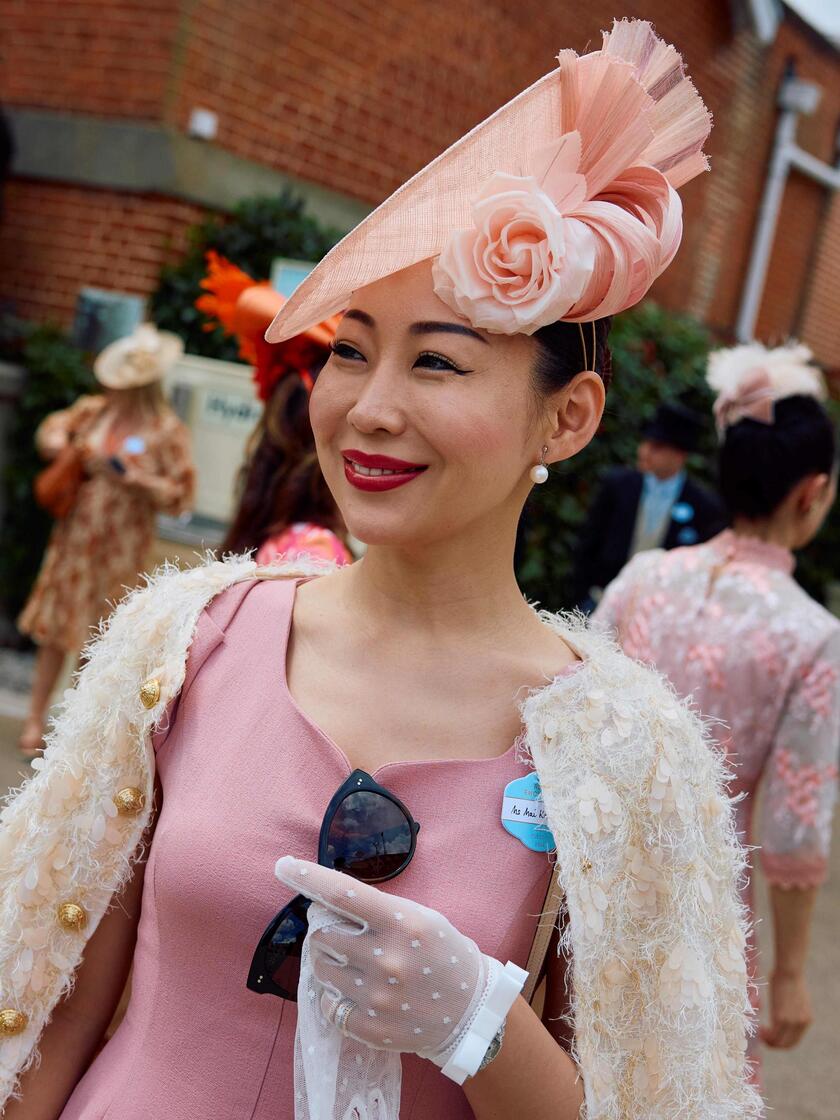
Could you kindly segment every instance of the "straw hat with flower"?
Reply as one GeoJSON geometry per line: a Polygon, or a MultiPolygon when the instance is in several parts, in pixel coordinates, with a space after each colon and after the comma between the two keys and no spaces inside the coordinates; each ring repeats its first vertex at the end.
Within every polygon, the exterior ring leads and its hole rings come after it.
{"type": "Polygon", "coordinates": [[[109,389],[118,390],[138,388],[162,380],[183,353],[183,342],[176,334],[158,330],[151,322],[140,325],[130,334],[110,344],[103,349],[94,362],[94,373],[100,384],[109,389]]]}

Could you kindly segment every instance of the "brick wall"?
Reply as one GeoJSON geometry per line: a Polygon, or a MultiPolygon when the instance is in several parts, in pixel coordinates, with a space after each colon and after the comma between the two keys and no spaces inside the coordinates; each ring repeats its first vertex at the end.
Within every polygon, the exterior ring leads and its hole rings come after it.
{"type": "MultiPolygon", "coordinates": [[[[789,180],[783,201],[766,288],[758,323],[758,336],[796,334],[809,343],[822,363],[832,367],[840,367],[840,351],[829,332],[818,325],[818,315],[811,310],[811,302],[818,309],[836,301],[840,283],[840,223],[827,221],[832,194],[811,179],[793,171],[789,180]]],[[[823,91],[819,110],[812,117],[800,119],[797,140],[801,147],[827,163],[835,163],[837,130],[840,123],[840,53],[823,45],[798,21],[791,21],[782,26],[776,53],[777,59],[787,57],[795,60],[798,74],[817,83],[823,91]]]]}
{"type": "Polygon", "coordinates": [[[154,289],[161,265],[178,257],[185,249],[184,231],[203,216],[201,209],[179,201],[148,195],[129,195],[108,191],[95,191],[59,184],[14,180],[6,187],[3,221],[0,225],[0,260],[15,263],[0,270],[0,299],[15,304],[21,315],[70,323],[79,288],[91,286],[146,295],[154,289]]]}
{"type": "MultiPolygon", "coordinates": [[[[0,98],[19,105],[69,108],[79,112],[152,119],[183,130],[193,107],[204,106],[219,114],[218,143],[232,152],[370,203],[377,202],[452,141],[549,68],[561,45],[582,51],[598,43],[600,29],[609,25],[615,6],[599,0],[584,7],[525,0],[316,0],[278,4],[271,0],[202,0],[201,5],[119,0],[103,5],[80,0],[0,0],[8,58],[0,78],[0,98]]],[[[840,113],[840,56],[789,14],[769,52],[731,14],[738,6],[719,0],[701,4],[676,4],[671,0],[623,3],[622,14],[650,18],[661,35],[677,44],[716,120],[709,148],[714,171],[684,188],[685,238],[677,260],[652,294],[668,306],[690,310],[726,336],[734,325],[776,121],[775,91],[787,58],[795,56],[799,73],[824,87],[819,114],[801,124],[800,142],[822,159],[832,159],[833,132],[840,113]]],[[[840,284],[840,250],[820,248],[821,240],[840,238],[840,223],[825,227],[825,193],[813,183],[794,176],[788,189],[758,329],[764,337],[781,337],[800,328],[810,338],[817,318],[807,310],[840,284]]],[[[43,258],[43,248],[29,261],[30,234],[12,232],[31,276],[43,258]]],[[[825,331],[812,339],[824,361],[840,362],[825,331]]],[[[136,207],[158,210],[162,201],[136,201],[136,207]]],[[[16,220],[11,206],[6,225],[16,220]]],[[[114,271],[125,270],[114,256],[114,271]]]]}
{"type": "MultiPolygon", "coordinates": [[[[285,5],[245,0],[233,7],[224,0],[204,0],[191,17],[171,123],[183,126],[193,105],[202,104],[219,113],[219,141],[232,150],[375,203],[484,117],[552,67],[554,55],[563,46],[582,51],[600,42],[600,29],[610,24],[614,5],[599,1],[585,7],[531,0],[429,0],[421,6],[412,0],[313,0],[285,5]]],[[[711,58],[731,34],[727,3],[677,6],[666,0],[622,4],[622,13],[653,19],[661,35],[678,42],[701,86],[711,58]]]]}
{"type": "MultiPolygon", "coordinates": [[[[837,371],[840,367],[840,307],[837,302],[840,289],[840,195],[836,195],[826,208],[822,238],[813,259],[802,317],[802,334],[818,355],[824,355],[824,360],[837,371]]],[[[840,389],[840,378],[835,378],[835,383],[840,389]]]]}
{"type": "Polygon", "coordinates": [[[175,52],[179,4],[165,0],[0,0],[0,100],[9,105],[63,109],[109,117],[160,120],[175,52]]]}

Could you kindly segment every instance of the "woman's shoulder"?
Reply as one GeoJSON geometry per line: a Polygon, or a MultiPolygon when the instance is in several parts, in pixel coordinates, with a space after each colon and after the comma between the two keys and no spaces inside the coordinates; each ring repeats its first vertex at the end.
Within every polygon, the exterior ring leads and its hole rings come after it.
{"type": "Polygon", "coordinates": [[[107,403],[107,399],[103,393],[91,393],[89,394],[83,394],[78,397],[74,403],[73,407],[81,409],[100,410],[105,407],[107,403]]]}
{"type": "Polygon", "coordinates": [[[159,669],[165,678],[180,676],[176,669],[190,646],[200,620],[206,616],[217,629],[221,629],[233,614],[240,599],[256,580],[290,578],[311,574],[306,565],[299,563],[260,568],[250,556],[230,556],[218,561],[210,552],[204,562],[186,569],[166,563],[149,575],[119,603],[108,620],[86,649],[87,663],[126,656],[132,663],[141,661],[152,670],[159,669]]]}
{"type": "Polygon", "coordinates": [[[801,621],[797,627],[809,646],[829,644],[836,646],[840,639],[840,619],[815,599],[791,576],[786,573],[775,572],[779,608],[801,621]]]}
{"type": "Polygon", "coordinates": [[[190,429],[170,404],[166,404],[162,409],[148,418],[147,422],[150,436],[163,440],[190,440],[190,429]]]}
{"type": "Polygon", "coordinates": [[[590,771],[623,785],[638,782],[640,774],[647,774],[665,756],[688,772],[698,773],[716,765],[717,753],[697,711],[678,695],[664,676],[623,653],[610,635],[598,632],[577,616],[543,615],[544,620],[563,636],[583,659],[578,670],[559,677],[545,688],[532,693],[523,706],[527,735],[531,749],[545,759],[576,758],[590,771]]]}
{"type": "Polygon", "coordinates": [[[107,404],[107,398],[102,394],[93,393],[80,395],[66,410],[59,410],[70,416],[74,422],[81,421],[92,418],[103,411],[107,404]]]}
{"type": "Polygon", "coordinates": [[[156,637],[160,642],[181,636],[187,631],[187,620],[194,614],[196,619],[205,614],[218,626],[231,618],[240,601],[257,582],[300,579],[323,573],[328,567],[323,564],[313,564],[303,559],[260,566],[249,554],[227,556],[219,560],[209,552],[203,562],[185,569],[167,562],[144,578],[142,584],[130,593],[120,602],[103,631],[94,642],[94,646],[106,638],[156,637]]]}
{"type": "Polygon", "coordinates": [[[98,636],[86,648],[86,679],[93,684],[113,665],[120,666],[120,694],[112,699],[132,706],[145,682],[154,681],[154,710],[158,724],[218,644],[223,641],[227,630],[248,595],[267,582],[290,581],[315,574],[315,566],[301,562],[260,567],[247,555],[216,560],[211,553],[204,563],[185,569],[166,564],[149,576],[119,604],[98,636]]]}
{"type": "Polygon", "coordinates": [[[703,557],[700,551],[704,546],[694,546],[690,548],[679,548],[667,551],[661,548],[645,550],[636,554],[631,558],[609,586],[619,588],[625,593],[632,589],[642,589],[648,585],[660,585],[663,580],[682,579],[689,571],[693,571],[702,564],[703,557]]]}

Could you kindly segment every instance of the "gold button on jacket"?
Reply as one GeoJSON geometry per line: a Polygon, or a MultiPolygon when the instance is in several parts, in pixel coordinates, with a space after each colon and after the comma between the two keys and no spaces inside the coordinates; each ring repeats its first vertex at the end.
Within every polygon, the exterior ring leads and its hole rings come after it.
{"type": "Polygon", "coordinates": [[[11,1037],[22,1033],[26,1028],[28,1024],[28,1019],[25,1014],[15,1009],[2,1009],[0,1012],[0,1037],[11,1037]]]}
{"type": "Polygon", "coordinates": [[[160,681],[155,678],[151,678],[142,685],[140,692],[140,698],[143,705],[146,709],[152,709],[159,701],[161,694],[160,681]]]}
{"type": "Polygon", "coordinates": [[[87,912],[80,904],[70,901],[59,904],[57,912],[58,921],[62,928],[70,932],[82,930],[87,923],[87,912]]]}
{"type": "Polygon", "coordinates": [[[124,815],[133,815],[139,812],[144,806],[145,798],[141,790],[135,787],[127,787],[120,790],[114,797],[114,802],[119,814],[124,815]]]}

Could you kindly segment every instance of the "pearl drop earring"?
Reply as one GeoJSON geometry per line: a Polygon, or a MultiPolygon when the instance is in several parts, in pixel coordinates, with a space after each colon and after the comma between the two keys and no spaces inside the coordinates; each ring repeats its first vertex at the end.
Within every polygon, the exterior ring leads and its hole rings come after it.
{"type": "Polygon", "coordinates": [[[539,464],[534,466],[530,472],[530,478],[536,484],[542,484],[546,482],[549,476],[549,472],[545,464],[545,456],[548,450],[548,446],[543,446],[541,454],[541,460],[539,464]]]}

